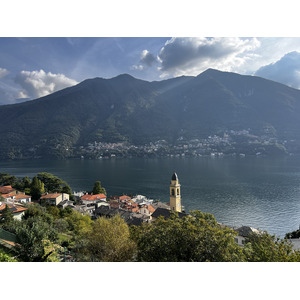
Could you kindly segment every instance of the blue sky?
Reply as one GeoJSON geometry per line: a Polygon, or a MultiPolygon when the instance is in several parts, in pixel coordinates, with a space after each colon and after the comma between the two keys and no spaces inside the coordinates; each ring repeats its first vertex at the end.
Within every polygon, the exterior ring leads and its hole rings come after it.
{"type": "Polygon", "coordinates": [[[28,38],[2,37],[0,41],[0,104],[13,103],[27,99],[37,98],[78,83],[88,78],[100,77],[105,78],[110,78],[126,72],[137,78],[150,81],[159,80],[185,75],[196,76],[208,68],[250,75],[257,75],[283,83],[295,88],[300,88],[300,38],[274,38],[257,38],[251,37],[245,38],[233,37],[229,38],[213,37],[176,37],[99,37],[95,38],[85,37],[81,38],[49,37],[32,37],[28,38]]]}
{"type": "Polygon", "coordinates": [[[297,0],[286,0],[284,7],[281,1],[268,1],[252,0],[249,6],[239,0],[218,0],[210,1],[186,0],[184,2],[153,0],[147,3],[140,0],[114,0],[105,2],[96,0],[70,1],[53,0],[45,3],[37,0],[11,0],[1,4],[0,33],[0,104],[9,104],[37,98],[94,77],[110,78],[126,72],[137,78],[150,81],[159,80],[185,75],[195,76],[209,68],[249,75],[256,75],[277,81],[298,89],[300,88],[300,45],[297,0]]]}

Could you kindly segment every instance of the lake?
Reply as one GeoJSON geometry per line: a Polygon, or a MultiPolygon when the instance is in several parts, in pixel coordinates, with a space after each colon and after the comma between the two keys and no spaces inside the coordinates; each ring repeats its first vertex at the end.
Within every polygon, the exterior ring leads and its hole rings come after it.
{"type": "Polygon", "coordinates": [[[74,191],[87,190],[92,190],[94,182],[100,180],[102,184],[107,190],[108,196],[126,194],[140,194],[165,202],[169,202],[169,185],[172,174],[176,171],[181,185],[182,203],[185,207],[186,211],[196,209],[214,214],[218,222],[236,226],[246,225],[261,229],[277,235],[283,237],[285,233],[298,229],[300,222],[300,156],[290,156],[281,158],[259,157],[251,157],[239,158],[231,157],[213,158],[209,157],[144,159],[140,158],[100,160],[32,160],[0,162],[0,172],[5,172],[22,177],[26,176],[33,177],[39,172],[49,172],[65,180],[74,191]]]}

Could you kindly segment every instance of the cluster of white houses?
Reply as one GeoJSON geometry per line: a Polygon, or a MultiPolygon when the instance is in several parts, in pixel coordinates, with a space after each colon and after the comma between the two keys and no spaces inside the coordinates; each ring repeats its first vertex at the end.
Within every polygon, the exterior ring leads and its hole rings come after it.
{"type": "MultiPolygon", "coordinates": [[[[93,220],[99,217],[111,217],[118,214],[126,221],[128,225],[140,225],[144,222],[151,222],[161,216],[168,219],[172,211],[177,212],[180,218],[188,215],[183,210],[181,203],[181,195],[180,186],[177,174],[175,173],[171,176],[170,189],[170,203],[164,203],[148,199],[144,196],[138,195],[134,197],[130,197],[126,195],[112,197],[108,200],[105,194],[100,194],[74,193],[75,197],[79,200],[80,204],[75,205],[69,198],[69,194],[61,193],[47,193],[40,198],[40,201],[50,205],[54,205],[60,208],[64,208],[68,207],[81,213],[90,215],[93,220]]],[[[20,220],[27,208],[22,205],[26,203],[31,203],[31,196],[25,194],[16,190],[10,186],[0,186],[0,193],[3,202],[0,202],[0,217],[2,211],[7,205],[13,213],[14,217],[20,220]]],[[[250,234],[260,232],[256,229],[248,226],[243,226],[238,228],[233,228],[237,233],[235,240],[240,246],[244,245],[246,237],[250,234]]],[[[294,247],[300,249],[300,245],[293,243],[294,247]]]]}

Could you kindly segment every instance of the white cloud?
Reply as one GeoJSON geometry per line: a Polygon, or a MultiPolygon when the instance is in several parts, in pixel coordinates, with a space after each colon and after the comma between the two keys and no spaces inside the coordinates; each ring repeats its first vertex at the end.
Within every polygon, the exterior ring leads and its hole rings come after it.
{"type": "Polygon", "coordinates": [[[161,50],[158,56],[161,65],[160,69],[163,73],[163,77],[167,74],[175,76],[186,75],[197,75],[208,68],[214,68],[226,71],[237,71],[248,61],[254,59],[253,51],[261,46],[258,39],[254,38],[196,38],[173,38],[167,41],[161,50]]]}
{"type": "Polygon", "coordinates": [[[7,69],[3,68],[0,68],[0,78],[2,78],[8,74],[9,73],[7,69]]]}
{"type": "Polygon", "coordinates": [[[46,73],[43,69],[39,71],[22,71],[15,77],[15,82],[22,86],[23,90],[20,92],[19,96],[23,97],[36,98],[44,96],[67,87],[72,86],[78,83],[78,82],[65,76],[64,74],[54,74],[50,72],[46,73]]]}
{"type": "Polygon", "coordinates": [[[255,73],[255,75],[279,82],[295,88],[300,88],[300,52],[295,51],[288,53],[275,62],[262,67],[255,73]]]}

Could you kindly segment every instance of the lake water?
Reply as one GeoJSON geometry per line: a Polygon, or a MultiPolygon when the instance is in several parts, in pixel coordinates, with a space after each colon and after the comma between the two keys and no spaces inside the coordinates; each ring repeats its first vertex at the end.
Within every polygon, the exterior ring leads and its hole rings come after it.
{"type": "Polygon", "coordinates": [[[95,181],[100,180],[109,195],[134,194],[141,194],[153,199],[157,199],[164,202],[169,202],[169,184],[173,171],[177,172],[181,184],[182,204],[188,210],[196,209],[214,214],[218,222],[234,226],[247,225],[264,230],[282,237],[285,233],[298,229],[300,222],[300,157],[291,156],[279,158],[253,157],[238,158],[228,157],[219,158],[203,157],[194,158],[126,159],[96,160],[33,160],[0,162],[0,172],[7,172],[13,175],[34,177],[38,172],[49,172],[65,180],[74,191],[91,190],[95,181]]]}

